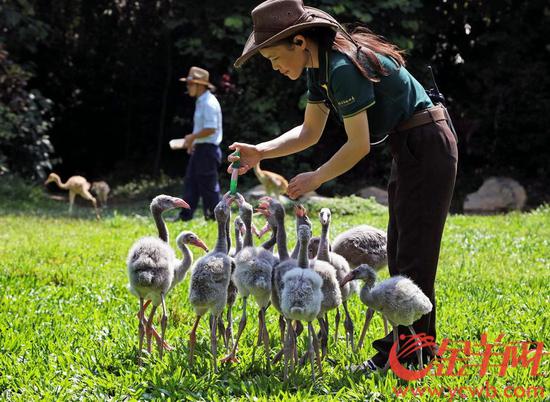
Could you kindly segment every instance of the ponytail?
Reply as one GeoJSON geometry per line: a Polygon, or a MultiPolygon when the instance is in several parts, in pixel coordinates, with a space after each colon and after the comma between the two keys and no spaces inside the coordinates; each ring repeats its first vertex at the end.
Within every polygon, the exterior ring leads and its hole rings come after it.
{"type": "Polygon", "coordinates": [[[340,52],[346,55],[360,71],[363,76],[373,82],[379,82],[381,76],[387,76],[389,73],[380,62],[375,53],[381,54],[390,58],[400,67],[405,65],[404,51],[389,42],[382,37],[373,33],[368,28],[357,26],[350,33],[337,31],[332,42],[332,49],[340,52]]]}
{"type": "MultiPolygon", "coordinates": [[[[323,28],[313,28],[298,32],[308,38],[313,39],[320,46],[327,48],[331,48],[347,56],[359,70],[364,77],[373,82],[380,82],[380,77],[390,75],[380,62],[375,53],[381,54],[390,58],[400,67],[405,66],[404,51],[389,42],[384,38],[375,34],[367,28],[362,26],[357,26],[353,28],[348,32],[345,27],[341,26],[337,33],[331,29],[323,28]]],[[[287,38],[282,41],[292,44],[292,38],[287,38]]]]}

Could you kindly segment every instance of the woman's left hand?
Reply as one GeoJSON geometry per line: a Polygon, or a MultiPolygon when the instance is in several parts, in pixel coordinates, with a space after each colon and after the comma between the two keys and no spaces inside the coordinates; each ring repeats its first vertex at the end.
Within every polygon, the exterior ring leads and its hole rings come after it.
{"type": "Polygon", "coordinates": [[[296,199],[306,193],[312,191],[316,190],[322,183],[319,178],[317,172],[307,172],[299,174],[290,180],[287,190],[287,195],[292,199],[296,199]]]}

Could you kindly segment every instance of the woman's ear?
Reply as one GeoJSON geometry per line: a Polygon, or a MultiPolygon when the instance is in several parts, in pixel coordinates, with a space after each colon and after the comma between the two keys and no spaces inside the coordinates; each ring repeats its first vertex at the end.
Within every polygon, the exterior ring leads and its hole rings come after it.
{"type": "Polygon", "coordinates": [[[293,44],[297,46],[305,49],[306,41],[304,36],[302,35],[295,35],[293,39],[293,44]]]}

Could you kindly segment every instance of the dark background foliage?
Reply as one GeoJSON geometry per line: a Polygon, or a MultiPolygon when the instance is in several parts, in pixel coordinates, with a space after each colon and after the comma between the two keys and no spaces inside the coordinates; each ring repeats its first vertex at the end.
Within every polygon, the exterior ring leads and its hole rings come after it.
{"type": "MultiPolygon", "coordinates": [[[[185,75],[191,65],[203,66],[211,72],[212,81],[219,86],[223,74],[229,74],[234,89],[219,88],[218,93],[224,112],[224,147],[234,141],[260,142],[300,123],[304,107],[305,81],[292,82],[273,72],[267,62],[258,57],[238,72],[232,66],[251,29],[250,11],[258,1],[235,1],[205,0],[199,3],[190,1],[62,0],[0,0],[0,168],[38,179],[53,168],[63,176],[82,174],[91,180],[102,178],[119,184],[142,175],[157,175],[162,171],[173,177],[184,175],[187,154],[168,150],[168,139],[185,136],[192,128],[193,100],[187,96],[178,78],[185,75]]],[[[319,0],[306,2],[334,14],[342,23],[360,21],[408,51],[408,67],[426,87],[432,86],[426,66],[433,65],[439,86],[445,94],[460,137],[460,162],[456,199],[477,187],[488,175],[509,175],[526,184],[532,202],[544,201],[547,193],[544,183],[549,172],[550,146],[549,8],[544,0],[523,1],[515,0],[371,0],[319,0]]],[[[351,194],[366,183],[383,186],[388,177],[390,160],[385,147],[379,147],[349,172],[319,189],[324,194],[351,194]]],[[[319,145],[297,155],[264,162],[265,167],[290,176],[326,161],[346,138],[341,124],[331,118],[319,145]]]]}

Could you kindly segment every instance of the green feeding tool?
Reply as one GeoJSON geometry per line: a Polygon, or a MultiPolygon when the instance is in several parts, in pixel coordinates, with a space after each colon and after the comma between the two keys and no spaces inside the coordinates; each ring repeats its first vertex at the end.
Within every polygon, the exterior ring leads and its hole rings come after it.
{"type": "MultiPolygon", "coordinates": [[[[238,170],[240,166],[240,160],[238,160],[233,162],[231,166],[233,170],[232,171],[230,182],[230,193],[231,195],[235,195],[237,191],[238,174],[238,170]]],[[[235,150],[234,156],[236,156],[240,157],[240,153],[238,149],[236,152],[235,150]]]]}

